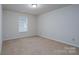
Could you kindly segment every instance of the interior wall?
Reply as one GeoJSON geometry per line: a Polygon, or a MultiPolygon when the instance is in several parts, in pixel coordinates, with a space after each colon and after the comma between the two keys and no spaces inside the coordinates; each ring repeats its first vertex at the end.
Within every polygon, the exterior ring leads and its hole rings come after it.
{"type": "Polygon", "coordinates": [[[73,5],[59,9],[46,13],[39,16],[38,17],[38,35],[48,38],[56,40],[62,42],[72,45],[77,46],[75,47],[79,47],[79,5],[73,5]]]}
{"type": "Polygon", "coordinates": [[[36,35],[36,17],[32,15],[21,13],[12,11],[4,10],[3,11],[3,40],[13,39],[23,37],[31,36],[36,35]],[[28,32],[19,33],[18,30],[18,21],[20,16],[27,16],[28,18],[28,32]]]}
{"type": "Polygon", "coordinates": [[[10,11],[4,10],[3,13],[3,38],[4,40],[17,38],[31,36],[35,35],[39,35],[47,38],[55,40],[69,44],[74,46],[79,47],[79,25],[78,27],[79,23],[79,15],[78,17],[79,13],[79,5],[73,5],[66,7],[52,11],[38,16],[35,16],[27,14],[21,13],[10,11]],[[22,33],[18,33],[18,25],[17,21],[18,23],[18,18],[19,16],[23,16],[24,15],[28,16],[29,22],[28,27],[29,25],[29,31],[27,32],[22,33]]]}
{"type": "Polygon", "coordinates": [[[2,42],[2,8],[0,4],[0,54],[1,54],[2,42]]]}

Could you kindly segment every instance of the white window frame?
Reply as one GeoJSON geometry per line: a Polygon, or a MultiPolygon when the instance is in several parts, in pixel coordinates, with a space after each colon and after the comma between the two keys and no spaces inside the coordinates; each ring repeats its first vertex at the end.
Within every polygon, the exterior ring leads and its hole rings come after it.
{"type": "Polygon", "coordinates": [[[28,17],[27,16],[20,16],[18,21],[18,30],[19,32],[27,32],[28,31],[28,17]],[[26,25],[25,28],[24,28],[24,26],[25,24],[22,24],[22,22],[25,23],[26,22],[26,25]],[[24,20],[23,22],[22,20],[24,20]],[[21,27],[22,26],[22,27],[21,27]],[[23,28],[24,28],[24,29],[23,28]]]}

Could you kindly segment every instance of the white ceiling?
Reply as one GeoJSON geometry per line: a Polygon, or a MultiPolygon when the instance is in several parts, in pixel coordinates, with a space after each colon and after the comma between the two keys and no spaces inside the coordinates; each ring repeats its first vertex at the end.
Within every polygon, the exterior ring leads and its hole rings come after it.
{"type": "Polygon", "coordinates": [[[68,6],[70,5],[68,4],[39,4],[37,8],[33,8],[28,4],[6,4],[2,5],[4,10],[10,10],[15,11],[22,12],[30,14],[37,15],[45,13],[51,11],[61,8],[68,6]]]}

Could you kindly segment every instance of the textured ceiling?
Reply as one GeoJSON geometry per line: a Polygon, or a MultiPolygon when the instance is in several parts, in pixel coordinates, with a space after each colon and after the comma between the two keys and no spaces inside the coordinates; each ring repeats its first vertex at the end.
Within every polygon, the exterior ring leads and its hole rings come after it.
{"type": "Polygon", "coordinates": [[[4,10],[8,10],[15,11],[22,12],[34,15],[38,15],[51,11],[61,8],[68,6],[70,5],[68,4],[39,4],[37,8],[33,8],[28,4],[5,4],[3,5],[2,5],[4,10]]]}

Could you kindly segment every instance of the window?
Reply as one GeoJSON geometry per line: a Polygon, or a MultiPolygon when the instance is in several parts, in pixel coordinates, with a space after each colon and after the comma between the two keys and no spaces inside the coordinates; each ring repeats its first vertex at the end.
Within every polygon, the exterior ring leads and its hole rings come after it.
{"type": "Polygon", "coordinates": [[[27,32],[28,30],[28,20],[26,16],[22,16],[20,17],[19,18],[19,32],[27,32]]]}

